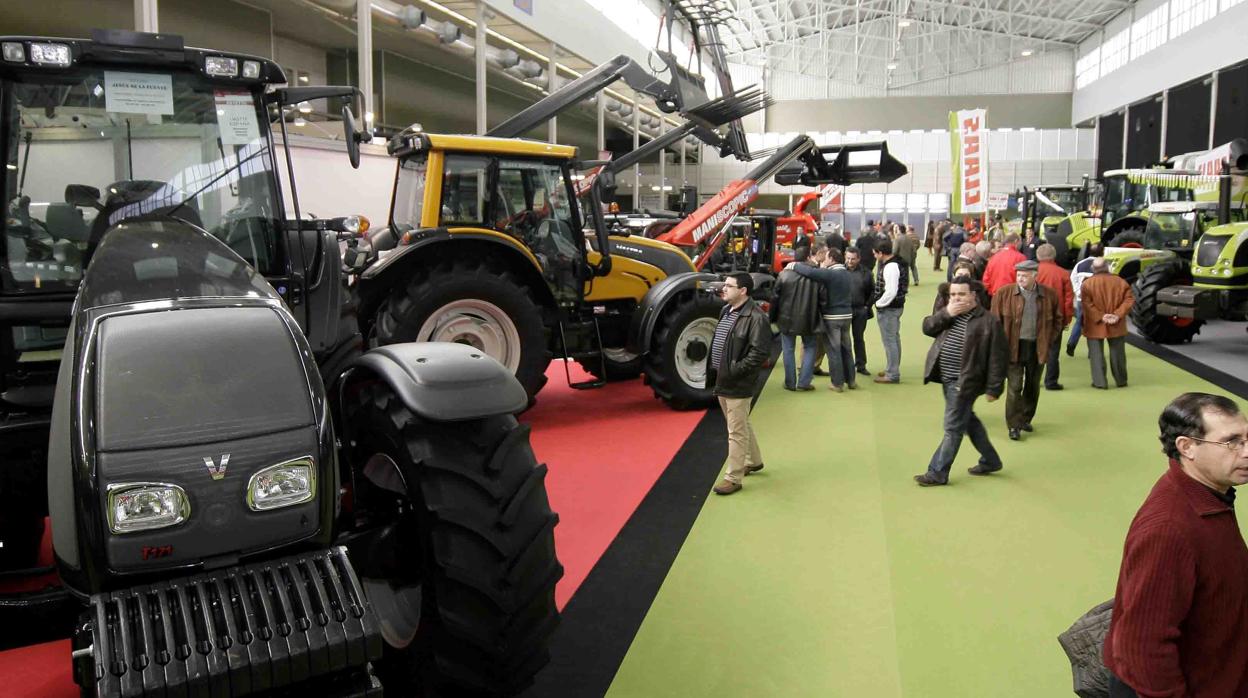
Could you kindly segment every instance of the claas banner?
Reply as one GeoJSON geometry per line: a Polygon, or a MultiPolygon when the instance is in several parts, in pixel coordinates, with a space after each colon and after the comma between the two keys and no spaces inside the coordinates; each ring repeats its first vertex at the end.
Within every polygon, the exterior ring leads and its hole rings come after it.
{"type": "Polygon", "coordinates": [[[951,162],[953,170],[953,191],[951,199],[951,212],[955,214],[986,213],[988,203],[988,176],[986,114],[985,108],[950,112],[951,162]]]}

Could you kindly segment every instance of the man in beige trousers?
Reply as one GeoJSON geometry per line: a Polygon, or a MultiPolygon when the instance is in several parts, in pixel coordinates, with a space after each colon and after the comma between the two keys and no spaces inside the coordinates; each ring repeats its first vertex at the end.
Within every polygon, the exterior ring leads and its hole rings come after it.
{"type": "Polygon", "coordinates": [[[769,317],[750,298],[754,279],[747,273],[733,273],[725,280],[721,293],[726,304],[719,318],[708,359],[707,382],[712,385],[727,424],[728,438],[728,453],[723,480],[713,488],[716,494],[728,495],[740,491],[744,477],[763,468],[761,452],[749,421],[751,403],[758,377],[768,356],[772,341],[769,317]]]}

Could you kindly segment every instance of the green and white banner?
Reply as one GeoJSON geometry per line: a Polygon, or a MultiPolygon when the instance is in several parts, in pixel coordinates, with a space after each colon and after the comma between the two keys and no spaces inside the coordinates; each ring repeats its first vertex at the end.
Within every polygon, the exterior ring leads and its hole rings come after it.
{"type": "Polygon", "coordinates": [[[950,112],[951,164],[952,168],[953,188],[951,199],[951,214],[983,213],[987,211],[988,162],[987,158],[986,109],[973,109],[950,112]]]}

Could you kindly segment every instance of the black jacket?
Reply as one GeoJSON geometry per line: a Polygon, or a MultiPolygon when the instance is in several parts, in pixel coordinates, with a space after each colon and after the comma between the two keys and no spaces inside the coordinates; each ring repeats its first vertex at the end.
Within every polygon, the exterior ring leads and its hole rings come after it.
{"type": "Polygon", "coordinates": [[[827,303],[827,293],[823,285],[817,281],[803,276],[792,270],[784,270],[779,275],[776,282],[771,307],[771,321],[775,321],[783,335],[810,335],[820,328],[820,311],[827,303]]]}
{"type": "MultiPolygon", "coordinates": [[[[982,308],[991,309],[992,298],[987,292],[986,288],[983,283],[977,280],[971,280],[970,285],[972,290],[976,295],[978,303],[982,308]]],[[[933,314],[945,308],[948,302],[950,282],[942,282],[938,287],[938,292],[934,301],[932,312],[933,314]]]]}
{"type": "MultiPolygon", "coordinates": [[[[1002,326],[997,317],[980,306],[971,311],[965,337],[961,372],[957,382],[962,396],[969,399],[984,394],[998,398],[1003,392],[1009,359],[1009,349],[1002,326]]],[[[946,329],[952,326],[954,319],[946,310],[942,309],[925,318],[922,324],[923,333],[936,339],[928,353],[925,364],[924,382],[940,381],[939,359],[946,329]]]]}
{"type": "Polygon", "coordinates": [[[872,298],[874,291],[874,281],[870,272],[861,262],[856,269],[847,269],[850,275],[850,296],[852,309],[856,312],[865,310],[869,317],[873,317],[872,304],[872,298]]]}
{"type": "MultiPolygon", "coordinates": [[[[723,351],[723,372],[712,365],[709,350],[707,360],[707,385],[714,385],[714,395],[732,398],[752,397],[758,375],[769,355],[772,341],[772,336],[769,319],[753,300],[747,300],[732,330],[727,337],[723,351]]],[[[721,322],[731,306],[725,305],[720,316],[721,322]]]]}

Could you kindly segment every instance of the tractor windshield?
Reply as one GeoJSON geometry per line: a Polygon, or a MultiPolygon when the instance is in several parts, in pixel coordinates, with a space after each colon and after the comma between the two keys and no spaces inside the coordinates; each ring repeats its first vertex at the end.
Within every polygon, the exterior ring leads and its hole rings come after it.
{"type": "Polygon", "coordinates": [[[1182,187],[1168,187],[1132,182],[1127,175],[1111,175],[1106,178],[1104,198],[1104,221],[1106,225],[1130,213],[1144,210],[1149,204],[1170,201],[1190,201],[1195,199],[1191,189],[1182,187]]]}
{"type": "Polygon", "coordinates": [[[1082,190],[1072,190],[1050,189],[1036,192],[1036,200],[1038,208],[1038,217],[1043,218],[1051,216],[1066,216],[1082,209],[1083,205],[1082,190]]]}
{"type": "Polygon", "coordinates": [[[1145,232],[1144,247],[1148,249],[1164,249],[1178,247],[1189,247],[1197,236],[1197,212],[1173,213],[1169,212],[1163,213],[1154,212],[1150,217],[1145,232]]]}
{"type": "Polygon", "coordinates": [[[197,73],[151,72],[85,67],[52,76],[45,72],[0,82],[3,100],[2,136],[6,147],[4,245],[0,250],[0,290],[8,295],[75,291],[87,261],[107,230],[126,219],[174,215],[218,237],[263,273],[278,273],[277,199],[264,108],[260,95],[244,88],[215,85],[197,73]]]}

